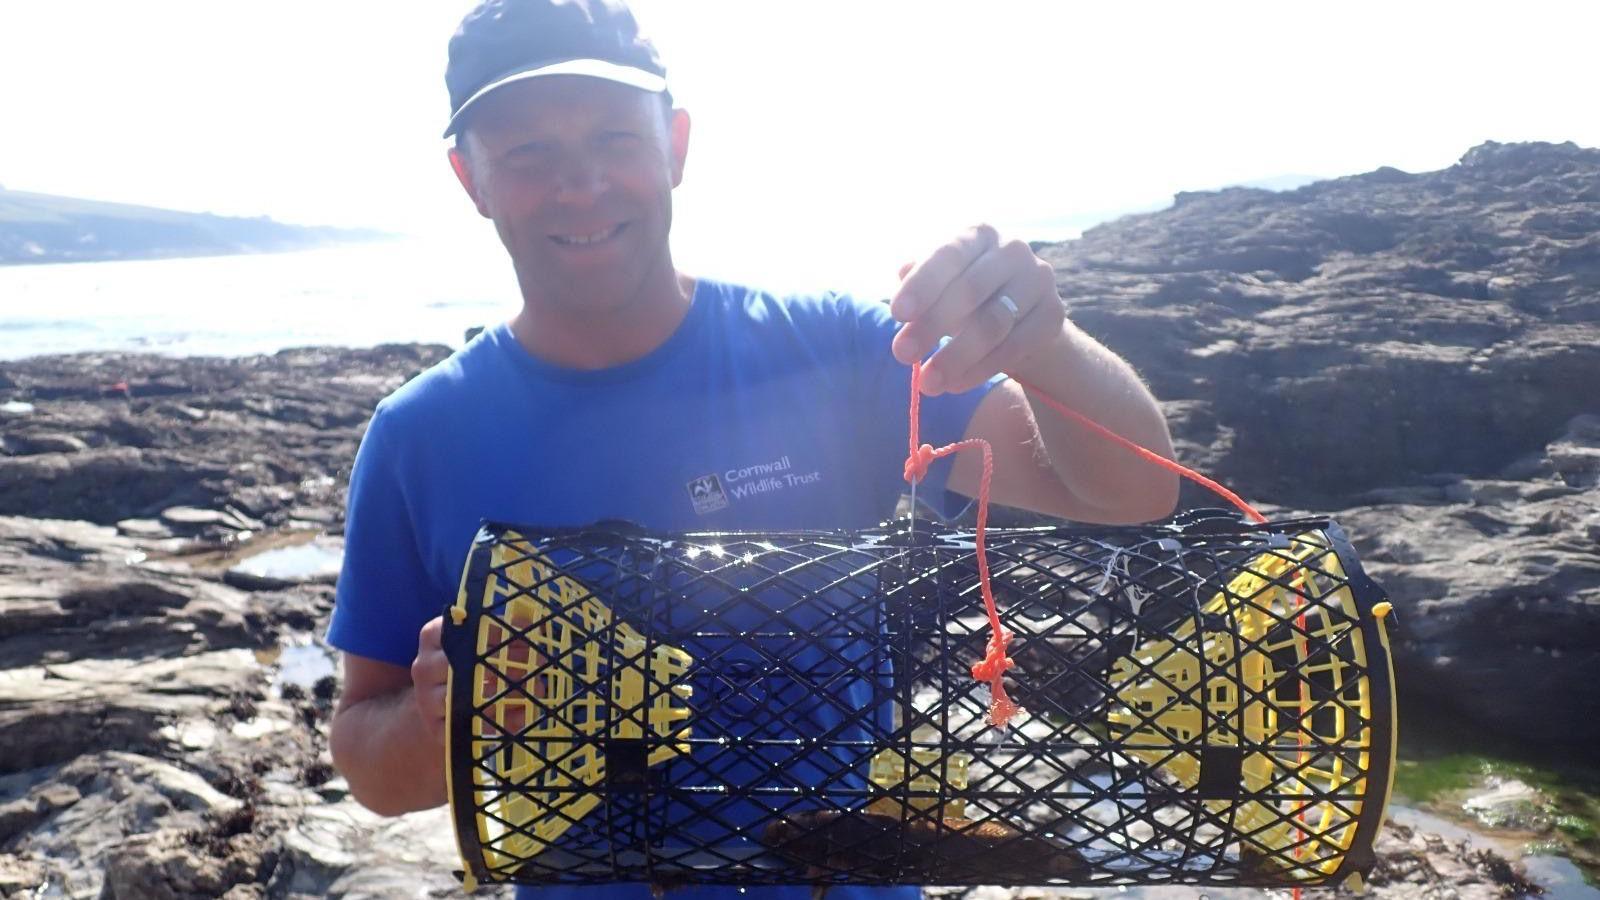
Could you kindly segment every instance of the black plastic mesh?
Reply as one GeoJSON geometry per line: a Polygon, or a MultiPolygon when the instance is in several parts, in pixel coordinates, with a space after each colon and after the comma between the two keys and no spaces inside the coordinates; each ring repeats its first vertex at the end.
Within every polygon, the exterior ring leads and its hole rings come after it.
{"type": "Polygon", "coordinates": [[[1363,575],[1341,531],[1326,519],[1252,525],[1209,513],[1150,528],[990,529],[986,540],[1001,620],[1015,636],[1007,688],[1029,713],[1004,731],[987,726],[988,689],[969,674],[988,638],[971,532],[904,532],[649,535],[623,526],[569,530],[484,526],[444,632],[452,667],[449,761],[453,810],[468,876],[490,882],[1049,884],[1202,883],[1220,885],[1319,884],[1367,871],[1390,780],[1394,709],[1381,591],[1363,575]]]}

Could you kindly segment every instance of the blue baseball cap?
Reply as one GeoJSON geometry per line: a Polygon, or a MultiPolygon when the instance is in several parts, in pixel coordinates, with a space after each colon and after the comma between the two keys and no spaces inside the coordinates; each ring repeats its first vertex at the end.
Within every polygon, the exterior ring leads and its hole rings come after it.
{"type": "Polygon", "coordinates": [[[486,96],[504,86],[527,79],[553,75],[578,75],[613,81],[657,94],[667,91],[666,72],[652,43],[641,34],[632,13],[621,0],[485,0],[464,18],[450,42],[446,78],[451,104],[451,116],[443,137],[458,133],[469,110],[486,96]]]}

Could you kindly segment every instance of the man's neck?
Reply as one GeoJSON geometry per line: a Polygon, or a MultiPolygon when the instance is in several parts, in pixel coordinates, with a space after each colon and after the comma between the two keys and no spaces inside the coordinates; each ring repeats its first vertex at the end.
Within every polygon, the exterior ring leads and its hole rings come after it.
{"type": "Polygon", "coordinates": [[[690,307],[695,286],[695,278],[670,270],[670,277],[640,292],[638,297],[619,308],[588,313],[581,303],[558,303],[525,294],[524,305],[510,324],[513,335],[529,354],[552,364],[571,369],[592,370],[614,367],[644,357],[667,341],[681,324],[690,307]]]}

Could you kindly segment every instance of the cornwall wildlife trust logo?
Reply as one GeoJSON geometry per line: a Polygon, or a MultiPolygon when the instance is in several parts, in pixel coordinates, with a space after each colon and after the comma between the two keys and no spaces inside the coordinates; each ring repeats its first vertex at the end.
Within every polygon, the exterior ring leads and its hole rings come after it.
{"type": "Polygon", "coordinates": [[[717,474],[709,474],[694,479],[686,484],[696,513],[703,515],[728,507],[729,501],[717,474]]]}

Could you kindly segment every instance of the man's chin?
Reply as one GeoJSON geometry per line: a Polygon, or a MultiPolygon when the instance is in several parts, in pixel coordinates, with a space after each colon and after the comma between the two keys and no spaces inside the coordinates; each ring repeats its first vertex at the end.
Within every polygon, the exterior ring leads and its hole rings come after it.
{"type": "MultiPolygon", "coordinates": [[[[523,253],[512,255],[525,298],[542,298],[563,316],[574,319],[609,316],[627,311],[644,298],[653,268],[633,241],[625,241],[603,253],[571,253],[544,246],[523,248],[523,253]]],[[[660,261],[670,269],[670,256],[660,261]]]]}
{"type": "Polygon", "coordinates": [[[564,270],[558,275],[554,272],[539,281],[546,290],[535,292],[535,296],[544,296],[566,316],[573,319],[604,318],[628,311],[640,299],[641,281],[635,273],[620,270],[615,267],[598,267],[578,271],[564,270]]]}

